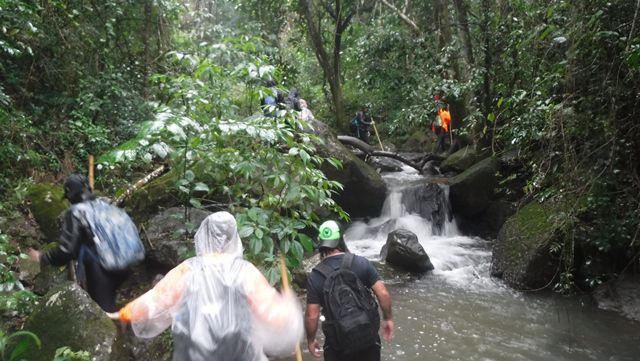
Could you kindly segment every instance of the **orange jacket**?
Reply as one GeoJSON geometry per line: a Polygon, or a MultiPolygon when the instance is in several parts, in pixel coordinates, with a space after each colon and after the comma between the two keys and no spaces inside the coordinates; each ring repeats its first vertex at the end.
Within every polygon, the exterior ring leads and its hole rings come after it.
{"type": "Polygon", "coordinates": [[[449,132],[451,121],[451,117],[450,113],[447,109],[443,108],[442,108],[438,110],[438,115],[439,115],[441,119],[442,125],[441,125],[445,133],[449,132]]]}

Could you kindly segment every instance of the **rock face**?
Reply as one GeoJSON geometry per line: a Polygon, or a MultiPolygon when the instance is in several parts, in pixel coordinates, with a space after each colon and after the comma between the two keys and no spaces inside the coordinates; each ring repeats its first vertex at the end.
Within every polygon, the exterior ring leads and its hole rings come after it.
{"type": "Polygon", "coordinates": [[[101,361],[118,360],[116,339],[118,332],[114,323],[90,298],[77,284],[68,282],[53,289],[48,293],[38,309],[29,317],[24,328],[34,333],[42,340],[42,349],[33,348],[27,351],[25,358],[34,361],[52,361],[56,349],[63,346],[67,346],[76,351],[87,351],[91,354],[94,361],[101,361]]]}
{"type": "Polygon", "coordinates": [[[188,209],[191,225],[186,224],[184,216],[185,208],[177,207],[173,207],[165,210],[150,219],[145,232],[148,242],[146,246],[146,257],[148,261],[162,266],[168,269],[176,266],[191,255],[194,255],[194,248],[193,237],[189,237],[189,241],[185,242],[185,237],[181,231],[192,230],[191,234],[193,234],[200,224],[210,213],[206,211],[192,208],[188,209]]]}
{"type": "Polygon", "coordinates": [[[628,318],[638,321],[640,321],[640,276],[634,275],[624,275],[615,281],[600,285],[593,293],[594,300],[599,308],[612,311],[618,312],[628,318]]]}
{"type": "Polygon", "coordinates": [[[417,237],[413,232],[403,229],[398,229],[389,234],[385,245],[381,251],[381,258],[385,260],[390,265],[413,272],[425,272],[435,269],[424,249],[418,241],[417,237]]]}
{"type": "Polygon", "coordinates": [[[508,219],[501,229],[494,244],[491,274],[501,278],[510,286],[520,289],[536,289],[548,285],[553,279],[558,269],[558,262],[557,255],[550,252],[550,247],[557,239],[556,235],[562,221],[564,204],[549,200],[542,204],[534,201],[525,206],[508,219]]]}
{"type": "Polygon", "coordinates": [[[450,200],[454,214],[458,214],[464,217],[471,217],[486,209],[493,197],[494,191],[498,183],[496,173],[499,169],[499,161],[492,157],[488,157],[450,180],[450,200]]]}
{"type": "Polygon", "coordinates": [[[456,217],[457,223],[461,231],[465,234],[471,234],[486,239],[495,239],[506,220],[516,212],[516,206],[514,203],[501,199],[490,202],[486,209],[474,216],[469,218],[458,216],[456,217]]]}
{"type": "Polygon", "coordinates": [[[381,176],[370,166],[354,155],[351,151],[341,144],[327,125],[315,119],[312,123],[315,132],[325,142],[318,146],[318,153],[324,157],[332,157],[341,161],[344,167],[340,170],[325,162],[321,168],[328,179],[337,181],[344,185],[344,190],[338,193],[335,199],[338,204],[353,217],[371,217],[379,215],[386,196],[386,186],[381,176]]]}

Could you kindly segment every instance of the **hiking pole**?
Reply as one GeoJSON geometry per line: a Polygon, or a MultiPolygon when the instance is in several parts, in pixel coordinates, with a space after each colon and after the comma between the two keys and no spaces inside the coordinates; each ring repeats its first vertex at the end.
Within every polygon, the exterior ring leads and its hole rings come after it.
{"type": "MultiPolygon", "coordinates": [[[[282,282],[283,290],[285,292],[289,290],[289,285],[288,274],[285,261],[284,255],[280,251],[280,265],[282,282]]],[[[295,356],[296,354],[296,361],[302,361],[302,357],[299,343],[296,343],[295,356]]]]}
{"type": "Polygon", "coordinates": [[[372,116],[372,124],[377,138],[382,151],[384,151],[384,148],[382,144],[376,127],[375,122],[372,116]]]}
{"type": "Polygon", "coordinates": [[[89,171],[88,178],[90,187],[93,192],[94,186],[94,159],[93,155],[89,155],[89,168],[88,173],[89,171]]]}

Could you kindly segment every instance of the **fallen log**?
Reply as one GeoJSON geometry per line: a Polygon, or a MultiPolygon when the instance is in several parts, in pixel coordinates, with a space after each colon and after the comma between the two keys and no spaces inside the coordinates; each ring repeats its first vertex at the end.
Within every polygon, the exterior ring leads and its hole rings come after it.
{"type": "Polygon", "coordinates": [[[138,181],[130,187],[112,203],[118,207],[122,207],[126,199],[129,197],[137,190],[163,174],[170,168],[166,165],[162,165],[146,176],[138,181]]]}
{"type": "Polygon", "coordinates": [[[421,168],[418,164],[403,157],[396,153],[385,151],[374,151],[372,147],[368,144],[357,138],[349,136],[340,135],[336,138],[343,144],[351,146],[358,149],[362,151],[369,156],[375,156],[392,158],[404,163],[408,165],[421,172],[421,168]]]}

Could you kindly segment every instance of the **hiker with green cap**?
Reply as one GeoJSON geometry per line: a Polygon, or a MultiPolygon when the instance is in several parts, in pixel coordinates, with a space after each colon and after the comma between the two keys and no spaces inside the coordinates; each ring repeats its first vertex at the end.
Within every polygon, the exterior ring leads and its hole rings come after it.
{"type": "Polygon", "coordinates": [[[318,247],[322,260],[309,274],[307,282],[307,305],[305,313],[305,327],[309,351],[316,358],[320,357],[320,346],[316,337],[321,312],[324,317],[322,329],[325,336],[324,353],[324,361],[363,360],[371,361],[380,360],[381,343],[378,332],[381,328],[384,339],[388,341],[393,337],[393,324],[391,308],[391,298],[384,284],[373,265],[365,258],[350,253],[344,240],[341,229],[337,222],[330,220],[323,223],[319,228],[318,247]],[[383,319],[380,323],[378,304],[382,311],[383,319]],[[378,300],[373,299],[372,290],[378,300]]]}

